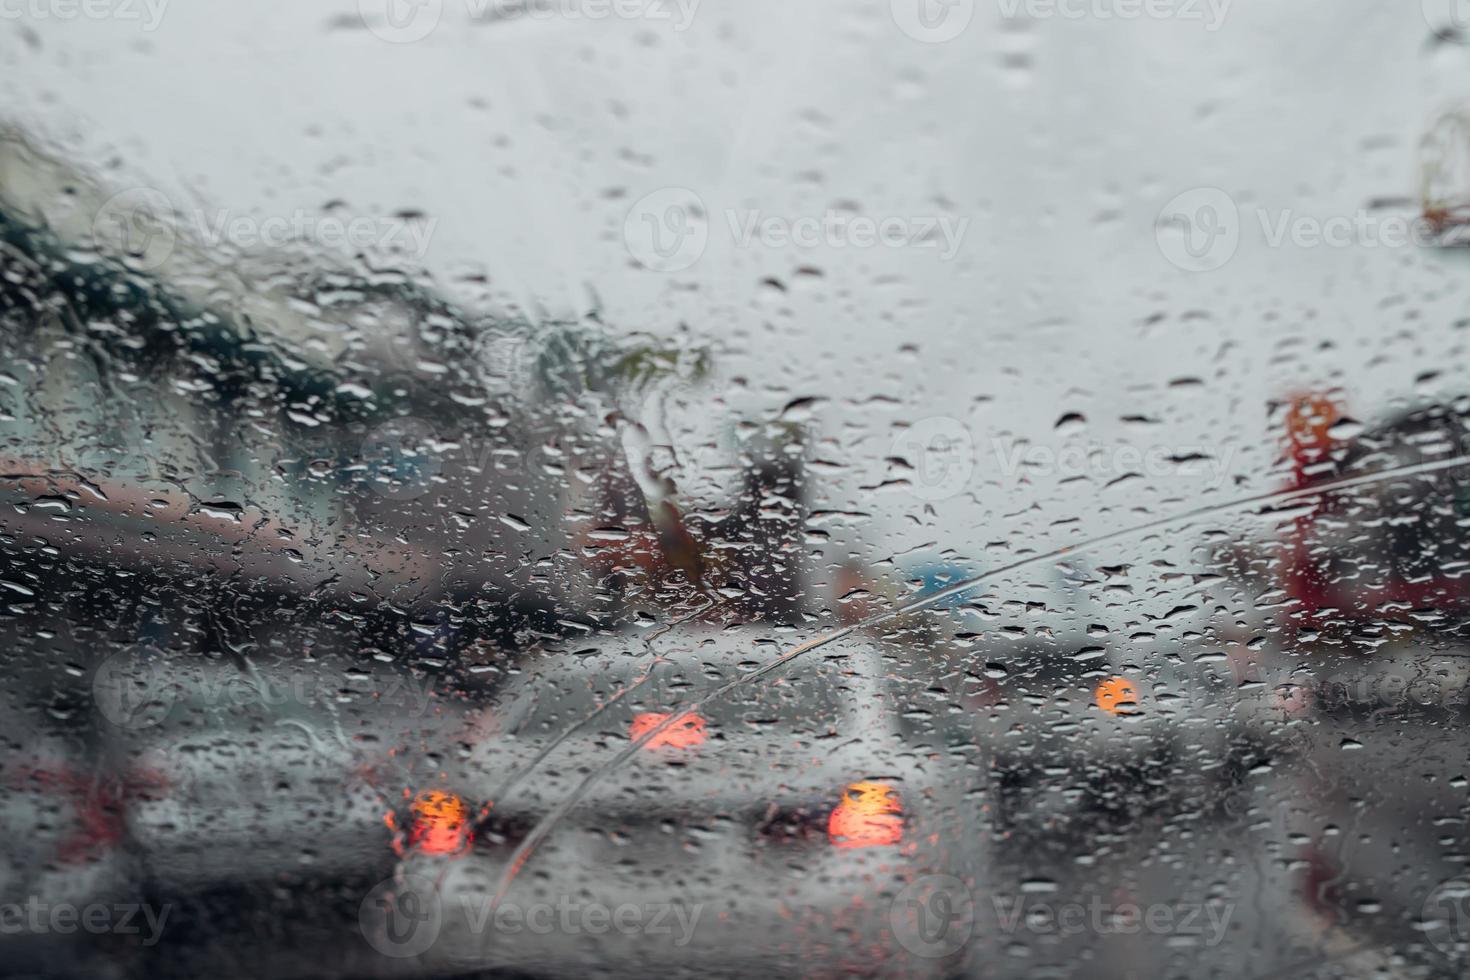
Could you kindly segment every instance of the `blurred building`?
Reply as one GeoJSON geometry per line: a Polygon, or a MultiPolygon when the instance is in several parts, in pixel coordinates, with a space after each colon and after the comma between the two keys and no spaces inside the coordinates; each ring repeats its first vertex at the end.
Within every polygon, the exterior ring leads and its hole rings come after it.
{"type": "Polygon", "coordinates": [[[705,354],[614,341],[594,324],[540,324],[464,310],[409,273],[302,252],[248,254],[206,247],[154,192],[114,193],[14,131],[0,134],[0,308],[6,369],[0,377],[0,487],[12,505],[0,524],[19,560],[29,555],[33,576],[106,578],[116,570],[185,584],[182,593],[224,584],[229,595],[326,602],[347,620],[361,619],[357,609],[396,610],[402,621],[390,631],[428,652],[447,652],[470,633],[552,629],[582,619],[583,569],[568,537],[567,502],[581,492],[583,470],[615,443],[619,397],[672,376],[702,377],[708,366],[705,354]]]}

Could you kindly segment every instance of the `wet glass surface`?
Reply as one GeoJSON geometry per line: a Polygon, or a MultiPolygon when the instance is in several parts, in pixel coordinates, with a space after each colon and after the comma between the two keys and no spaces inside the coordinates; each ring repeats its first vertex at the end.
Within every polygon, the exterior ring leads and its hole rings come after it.
{"type": "Polygon", "coordinates": [[[1470,175],[1470,11],[1453,1],[893,0],[877,4],[599,0],[181,3],[163,0],[0,0],[0,435],[0,975],[23,977],[1409,977],[1458,977],[1470,963],[1470,371],[1466,365],[1470,175]]]}

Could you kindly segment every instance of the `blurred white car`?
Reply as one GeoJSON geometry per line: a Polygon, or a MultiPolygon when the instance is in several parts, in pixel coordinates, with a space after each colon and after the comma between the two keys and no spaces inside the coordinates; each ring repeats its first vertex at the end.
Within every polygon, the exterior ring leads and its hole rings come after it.
{"type": "Polygon", "coordinates": [[[905,744],[884,687],[880,654],[868,643],[831,644],[790,667],[715,694],[765,663],[736,632],[692,634],[656,659],[639,651],[561,653],[531,664],[493,708],[470,758],[439,786],[420,792],[403,816],[400,868],[363,919],[370,940],[388,955],[412,954],[433,970],[509,967],[558,975],[597,967],[624,972],[774,970],[805,975],[941,976],[961,959],[969,923],[924,918],[937,874],[968,882],[981,849],[979,800],[964,800],[976,775],[951,772],[942,757],[920,754],[905,744]],[[497,885],[534,826],[589,778],[612,766],[519,868],[498,904],[497,885]],[[424,929],[405,929],[418,909],[431,916],[424,929]]]}

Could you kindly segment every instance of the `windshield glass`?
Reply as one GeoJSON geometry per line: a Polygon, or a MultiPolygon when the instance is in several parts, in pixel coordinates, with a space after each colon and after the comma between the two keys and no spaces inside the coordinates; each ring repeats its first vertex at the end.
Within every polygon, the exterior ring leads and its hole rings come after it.
{"type": "Polygon", "coordinates": [[[0,661],[0,975],[52,978],[673,977],[1452,977],[1470,970],[1470,786],[1464,732],[1470,709],[1470,6],[1460,0],[803,0],[252,0],[0,0],[0,661]]]}

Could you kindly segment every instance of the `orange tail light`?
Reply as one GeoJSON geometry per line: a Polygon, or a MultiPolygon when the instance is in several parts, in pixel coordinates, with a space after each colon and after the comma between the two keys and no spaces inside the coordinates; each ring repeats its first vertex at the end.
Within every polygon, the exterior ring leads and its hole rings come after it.
{"type": "Polygon", "coordinates": [[[1334,442],[1331,432],[1332,427],[1344,417],[1341,407],[1326,395],[1312,393],[1292,396],[1286,413],[1287,439],[1293,462],[1300,469],[1325,460],[1334,442]]]}
{"type": "Polygon", "coordinates": [[[860,782],[849,785],[846,789],[843,800],[831,814],[828,823],[828,836],[831,843],[838,848],[860,848],[895,845],[901,842],[903,837],[903,812],[902,803],[896,791],[884,784],[876,782],[860,782]]]}
{"type": "Polygon", "coordinates": [[[1096,705],[1105,712],[1114,715],[1129,715],[1137,713],[1139,694],[1137,686],[1131,681],[1121,676],[1112,676],[1100,682],[1095,691],[1096,705]]]}
{"type": "MultiPolygon", "coordinates": [[[[706,742],[706,721],[698,714],[688,714],[645,744],[645,749],[670,748],[695,748],[706,742]]],[[[629,728],[629,740],[636,741],[648,734],[670,717],[667,713],[646,712],[635,715],[629,728]]]]}

